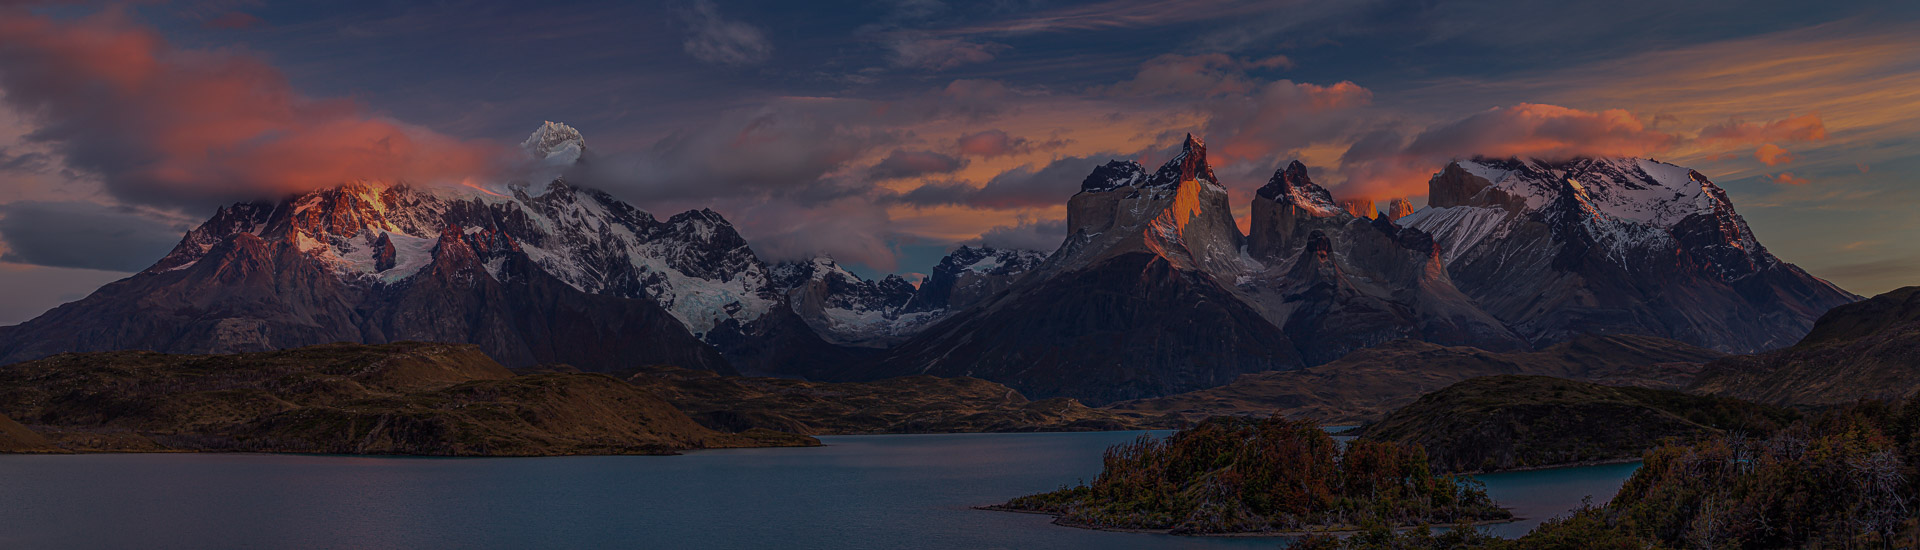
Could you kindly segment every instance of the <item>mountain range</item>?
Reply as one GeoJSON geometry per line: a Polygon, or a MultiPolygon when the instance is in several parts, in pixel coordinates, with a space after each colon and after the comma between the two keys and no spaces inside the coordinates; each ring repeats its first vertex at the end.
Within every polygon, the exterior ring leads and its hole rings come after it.
{"type": "Polygon", "coordinates": [[[0,364],[67,352],[136,349],[183,353],[266,351],[339,341],[369,343],[420,340],[472,343],[508,367],[564,362],[586,370],[613,371],[646,364],[844,381],[922,374],[992,379],[1036,399],[1067,396],[1096,404],[1220,386],[1243,374],[1305,368],[1392,340],[1409,339],[1502,352],[1534,350],[1587,333],[1656,335],[1726,352],[1756,352],[1793,343],[1828,309],[1859,298],[1768,254],[1718,187],[1695,171],[1646,159],[1461,160],[1432,177],[1427,208],[1395,200],[1383,216],[1367,201],[1338,201],[1297,161],[1280,169],[1254,196],[1246,232],[1233,219],[1229,194],[1208,163],[1204,143],[1190,135],[1177,156],[1152,172],[1129,160],[1096,166],[1068,202],[1067,238],[1051,253],[966,246],[953,250],[918,285],[901,277],[864,280],[826,257],[776,263],[761,259],[722,215],[704,208],[659,219],[604,192],[568,183],[569,168],[594,160],[583,136],[568,126],[549,122],[524,142],[539,184],[417,186],[367,181],[220,209],[152,267],[19,325],[0,328],[0,364]]]}

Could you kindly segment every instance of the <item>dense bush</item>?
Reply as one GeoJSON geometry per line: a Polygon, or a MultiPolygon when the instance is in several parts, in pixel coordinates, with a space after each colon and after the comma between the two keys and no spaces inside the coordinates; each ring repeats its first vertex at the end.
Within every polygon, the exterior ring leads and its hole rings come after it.
{"type": "Polygon", "coordinates": [[[1014,499],[1003,507],[1058,514],[1062,523],[1101,528],[1167,529],[1182,534],[1342,529],[1374,524],[1396,526],[1498,520],[1511,515],[1493,504],[1475,482],[1431,473],[1425,452],[1417,446],[1356,440],[1343,447],[1312,422],[1275,418],[1263,420],[1219,417],[1161,439],[1148,436],[1106,450],[1103,471],[1091,484],[1014,499]]]}
{"type": "Polygon", "coordinates": [[[1647,452],[1643,465],[1604,508],[1586,508],[1568,517],[1545,523],[1520,540],[1504,541],[1462,534],[1440,546],[1430,534],[1413,532],[1303,541],[1304,548],[1402,549],[1407,548],[1503,548],[1526,549],[1591,548],[1920,548],[1920,395],[1902,406],[1871,401],[1803,420],[1762,439],[1728,436],[1689,445],[1669,445],[1647,452]]]}

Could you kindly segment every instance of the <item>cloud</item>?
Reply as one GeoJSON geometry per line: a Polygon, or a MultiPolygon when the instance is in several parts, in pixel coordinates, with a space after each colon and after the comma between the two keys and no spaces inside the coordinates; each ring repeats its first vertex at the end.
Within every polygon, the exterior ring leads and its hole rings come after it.
{"type": "Polygon", "coordinates": [[[1916,272],[1920,272],[1920,256],[1902,256],[1827,267],[1819,270],[1822,276],[1834,280],[1846,279],[1855,280],[1870,280],[1888,287],[1911,284],[1912,280],[1911,275],[1916,272]]]}
{"type": "Polygon", "coordinates": [[[0,287],[10,291],[0,293],[0,326],[16,324],[37,316],[58,305],[83,298],[106,283],[125,277],[128,273],[83,269],[55,268],[0,262],[0,287]]]}
{"type": "Polygon", "coordinates": [[[1635,115],[1624,110],[1585,111],[1552,105],[1523,103],[1512,107],[1497,107],[1453,123],[1430,129],[1417,136],[1407,148],[1406,153],[1430,158],[1481,155],[1496,157],[1528,157],[1548,159],[1562,159],[1579,156],[1640,156],[1672,149],[1681,139],[1676,135],[1651,129],[1635,115]]]}
{"type": "Polygon", "coordinates": [[[0,205],[0,241],[5,243],[5,253],[0,255],[0,262],[130,272],[143,270],[171,250],[188,227],[156,220],[131,209],[110,207],[90,202],[53,202],[23,201],[0,205]]]}
{"type": "Polygon", "coordinates": [[[1328,86],[1282,79],[1263,84],[1250,94],[1227,96],[1201,102],[1199,110],[1207,116],[1205,136],[1211,145],[1209,153],[1229,162],[1262,159],[1320,142],[1342,139],[1354,129],[1358,110],[1372,103],[1372,91],[1346,80],[1328,86]]]}
{"type": "Polygon", "coordinates": [[[967,160],[929,151],[909,151],[896,149],[881,161],[869,169],[869,173],[875,180],[916,178],[929,175],[950,173],[958,170],[966,165],[967,160]]]}
{"type": "Polygon", "coordinates": [[[888,34],[883,42],[889,51],[888,61],[894,66],[939,71],[950,69],[965,65],[990,62],[1000,53],[1010,49],[1008,45],[983,41],[977,42],[959,38],[938,38],[919,32],[901,31],[888,34]]]}
{"type": "Polygon", "coordinates": [[[44,153],[30,151],[13,154],[6,148],[0,148],[0,172],[44,173],[54,167],[53,159],[44,153]]]}
{"type": "Polygon", "coordinates": [[[1424,185],[1431,174],[1452,160],[1476,156],[1538,158],[1552,160],[1584,156],[1644,156],[1670,150],[1684,141],[1681,135],[1653,129],[1651,125],[1626,110],[1587,111],[1553,105],[1524,103],[1512,106],[1496,107],[1455,121],[1427,127],[1409,140],[1395,130],[1379,130],[1356,140],[1339,159],[1348,181],[1335,191],[1345,197],[1379,199],[1426,194],[1424,185]]]}
{"type": "Polygon", "coordinates": [[[1049,151],[1064,147],[1069,141],[1059,139],[1036,143],[1026,138],[1014,137],[999,129],[991,129],[963,135],[955,141],[961,155],[988,158],[1030,153],[1036,151],[1049,151]]]}
{"type": "Polygon", "coordinates": [[[211,29],[234,30],[251,28],[261,24],[262,20],[255,16],[242,12],[235,11],[225,13],[204,22],[204,26],[211,29]]]}
{"type": "Polygon", "coordinates": [[[434,182],[493,172],[501,156],[496,145],[456,139],[369,113],[351,101],[310,99],[294,91],[281,73],[256,58],[231,51],[176,48],[120,11],[112,9],[78,19],[55,19],[11,11],[0,12],[0,89],[6,89],[5,104],[24,115],[33,130],[25,137],[63,158],[66,167],[97,176],[114,196],[131,203],[195,205],[329,186],[357,178],[434,182]]]}
{"type": "Polygon", "coordinates": [[[701,61],[737,66],[760,64],[771,58],[773,46],[759,29],[748,24],[723,18],[715,4],[710,0],[696,0],[689,9],[683,11],[682,15],[691,33],[683,43],[684,52],[701,61]]]}
{"type": "Polygon", "coordinates": [[[1754,154],[1755,158],[1761,162],[1769,166],[1774,166],[1780,164],[1790,163],[1798,158],[1788,151],[1771,143],[1764,143],[1757,148],[1754,154]]]}
{"type": "Polygon", "coordinates": [[[869,182],[845,174],[851,162],[864,158],[878,146],[897,142],[898,136],[884,118],[876,119],[877,105],[862,100],[804,100],[773,101],[756,107],[726,110],[708,119],[676,129],[649,146],[635,151],[605,150],[585,171],[568,175],[583,184],[611,191],[639,204],[678,200],[693,208],[713,199],[785,200],[800,203],[815,203],[868,192],[869,182]]]}
{"type": "Polygon", "coordinates": [[[825,254],[843,262],[857,263],[884,272],[898,268],[898,254],[889,244],[901,238],[885,210],[860,197],[847,198],[801,206],[780,203],[728,204],[735,201],[723,201],[715,208],[726,213],[752,245],[753,250],[763,259],[772,262],[802,260],[825,254]]]}
{"type": "Polygon", "coordinates": [[[899,203],[921,207],[944,206],[964,206],[979,209],[1005,210],[1056,206],[1062,204],[1078,190],[1080,184],[1095,167],[1117,156],[1111,153],[1100,153],[1092,155],[1057,159],[1038,169],[1026,165],[1007,170],[993,177],[984,185],[976,187],[966,182],[951,181],[926,183],[894,198],[899,203]]]}
{"type": "Polygon", "coordinates": [[[1762,123],[1751,123],[1736,120],[1704,127],[1698,136],[1701,141],[1711,144],[1749,144],[1767,142],[1810,141],[1825,140],[1828,136],[1823,122],[1817,113],[1762,123]]]}
{"type": "Polygon", "coordinates": [[[1036,221],[1022,218],[1015,226],[996,226],[983,232],[978,240],[980,244],[999,249],[1032,250],[1050,253],[1059,248],[1067,233],[1065,220],[1046,220],[1036,221]]]}
{"type": "Polygon", "coordinates": [[[1810,180],[1796,176],[1790,172],[1784,172],[1773,176],[1767,176],[1767,178],[1776,183],[1784,185],[1798,186],[1807,184],[1812,182],[1810,180]]]}
{"type": "Polygon", "coordinates": [[[947,31],[956,34],[1015,34],[1151,27],[1248,15],[1271,13],[1275,8],[1272,3],[1255,0],[1204,0],[1181,2],[1168,2],[1157,0],[1111,0],[1042,11],[1026,11],[1020,17],[947,31]]]}
{"type": "Polygon", "coordinates": [[[1259,82],[1245,76],[1244,70],[1292,67],[1291,61],[1282,55],[1257,60],[1236,58],[1219,53],[1197,55],[1165,54],[1144,62],[1133,78],[1096,90],[1102,93],[1119,96],[1154,97],[1168,96],[1203,97],[1247,93],[1259,87],[1259,82]]]}

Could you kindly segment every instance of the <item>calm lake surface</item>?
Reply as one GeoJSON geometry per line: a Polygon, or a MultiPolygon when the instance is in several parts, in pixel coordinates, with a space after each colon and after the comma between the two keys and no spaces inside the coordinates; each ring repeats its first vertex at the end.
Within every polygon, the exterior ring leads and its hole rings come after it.
{"type": "MultiPolygon", "coordinates": [[[[1270,538],[1200,538],[1101,532],[1050,525],[1047,516],[981,511],[969,508],[1092,478],[1099,472],[1101,451],[1141,432],[910,435],[821,437],[826,447],[703,451],[681,456],[436,459],[242,454],[0,455],[0,548],[980,548],[1276,548],[1281,541],[1270,538]]],[[[1491,495],[1530,521],[1494,527],[1495,534],[1514,535],[1577,506],[1585,495],[1603,503],[1638,465],[1628,464],[1482,475],[1491,495]]]]}

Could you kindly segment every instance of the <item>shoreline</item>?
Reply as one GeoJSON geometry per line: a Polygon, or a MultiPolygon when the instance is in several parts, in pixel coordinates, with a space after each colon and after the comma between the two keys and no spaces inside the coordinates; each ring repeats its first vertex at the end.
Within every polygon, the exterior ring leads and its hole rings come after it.
{"type": "Polygon", "coordinates": [[[1638,457],[1628,458],[1595,460],[1548,465],[1536,466],[1490,471],[1484,471],[1452,473],[1447,475],[1464,476],[1495,475],[1500,474],[1570,468],[1600,466],[1643,462],[1642,458],[1638,457]]]}
{"type": "MultiPolygon", "coordinates": [[[[1361,528],[1345,526],[1323,530],[1260,531],[1225,533],[1176,534],[1170,529],[1154,529],[1109,527],[1063,522],[1063,516],[1049,512],[1011,508],[996,504],[973,506],[974,510],[1053,516],[1052,525],[1097,531],[1191,537],[1297,538],[1315,535],[1349,535],[1361,532],[1361,528]]],[[[1515,516],[1506,520],[1467,523],[1431,524],[1424,526],[1430,528],[1446,528],[1473,527],[1504,524],[1525,521],[1525,517],[1515,516]]],[[[1418,529],[1422,525],[1391,527],[1395,533],[1418,529]]]]}

